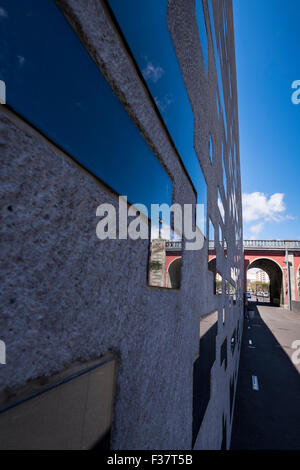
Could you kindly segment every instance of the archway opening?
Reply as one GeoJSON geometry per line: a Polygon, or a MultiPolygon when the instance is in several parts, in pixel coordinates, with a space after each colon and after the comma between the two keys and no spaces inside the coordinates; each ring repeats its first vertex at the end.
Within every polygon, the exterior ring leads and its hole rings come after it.
{"type": "Polygon", "coordinates": [[[214,281],[213,290],[214,295],[221,295],[222,293],[222,279],[220,275],[217,271],[216,262],[216,258],[212,258],[208,263],[208,270],[213,273],[214,277],[214,281]]]}
{"type": "Polygon", "coordinates": [[[247,270],[247,286],[248,300],[255,300],[261,302],[270,302],[270,279],[267,273],[261,269],[253,267],[247,270]],[[251,299],[249,296],[250,293],[251,299]]]}
{"type": "Polygon", "coordinates": [[[216,257],[212,258],[208,263],[208,270],[212,272],[215,275],[217,271],[216,268],[216,257]]]}
{"type": "Polygon", "coordinates": [[[171,262],[168,268],[167,275],[167,287],[175,289],[179,289],[180,288],[181,274],[181,263],[182,261],[180,256],[179,258],[177,258],[171,262]]]}
{"type": "MultiPolygon", "coordinates": [[[[269,300],[271,304],[280,306],[279,305],[284,303],[283,282],[282,270],[280,266],[274,261],[270,259],[266,258],[259,258],[250,263],[247,269],[247,285],[248,283],[248,278],[252,276],[250,276],[251,271],[255,268],[256,272],[260,271],[266,273],[267,277],[261,274],[261,279],[268,280],[269,288],[269,300]]],[[[260,294],[267,291],[267,286],[262,284],[266,284],[268,283],[258,282],[258,291],[256,290],[253,295],[260,294]]],[[[256,300],[260,300],[259,295],[256,298],[256,300]]],[[[263,298],[262,294],[260,298],[263,298]]]]}

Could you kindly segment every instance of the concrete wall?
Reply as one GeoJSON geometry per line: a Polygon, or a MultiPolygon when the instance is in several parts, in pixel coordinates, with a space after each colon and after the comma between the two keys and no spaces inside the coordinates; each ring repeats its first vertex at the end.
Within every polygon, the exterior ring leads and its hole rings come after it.
{"type": "MultiPolygon", "coordinates": [[[[1,250],[4,261],[1,268],[2,290],[0,334],[7,346],[7,364],[0,367],[1,406],[12,400],[15,394],[22,394],[23,387],[34,379],[48,377],[67,368],[77,361],[83,362],[99,358],[110,352],[118,358],[118,368],[111,445],[115,449],[190,449],[192,440],[193,364],[199,352],[200,317],[216,310],[220,313],[216,342],[216,360],[212,368],[210,401],[195,445],[196,449],[217,449],[224,445],[224,428],[228,447],[231,433],[230,398],[230,380],[236,381],[239,356],[239,345],[232,356],[230,349],[230,338],[242,313],[241,299],[234,305],[227,295],[213,296],[213,275],[207,270],[208,248],[207,241],[201,251],[183,251],[181,287],[178,291],[147,287],[149,241],[145,240],[97,240],[95,208],[102,203],[111,203],[118,209],[118,197],[100,181],[86,171],[7,107],[0,106],[0,143],[3,165],[1,172],[1,250]],[[227,336],[227,370],[220,360],[222,345],[227,336]],[[224,325],[221,319],[224,305],[226,312],[224,325]]],[[[208,213],[216,228],[221,221],[217,203],[217,187],[222,185],[221,145],[224,141],[229,197],[233,189],[228,156],[234,140],[237,146],[236,170],[238,183],[236,191],[239,219],[235,221],[226,198],[226,222],[222,229],[228,245],[228,257],[224,257],[221,246],[217,246],[217,265],[224,278],[230,276],[230,269],[235,262],[243,276],[240,244],[236,244],[236,229],[241,223],[241,203],[234,45],[231,1],[226,0],[228,57],[223,66],[223,84],[227,108],[228,130],[232,122],[232,137],[225,144],[224,125],[217,115],[216,102],[217,79],[211,38],[208,34],[210,71],[207,81],[199,45],[193,0],[171,0],[169,4],[168,23],[195,116],[194,143],[208,186],[208,213]],[[212,165],[208,157],[208,133],[213,135],[216,156],[212,165]],[[232,99],[229,98],[228,64],[231,68],[232,99]]],[[[132,61],[103,3],[98,0],[59,0],[59,4],[86,47],[173,180],[173,201],[181,204],[195,202],[195,193],[132,61]]],[[[222,28],[221,2],[215,1],[216,26],[222,28]]],[[[206,19],[209,28],[207,4],[204,0],[206,19]]]]}

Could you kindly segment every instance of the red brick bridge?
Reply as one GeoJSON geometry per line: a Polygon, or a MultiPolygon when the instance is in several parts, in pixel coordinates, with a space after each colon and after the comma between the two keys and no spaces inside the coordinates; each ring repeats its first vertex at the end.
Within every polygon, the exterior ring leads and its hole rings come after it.
{"type": "MultiPolygon", "coordinates": [[[[300,240],[244,240],[244,287],[246,290],[247,282],[247,271],[252,268],[257,268],[261,269],[267,273],[270,279],[270,302],[276,304],[285,306],[291,308],[292,301],[300,301],[300,240]]],[[[174,276],[180,261],[181,255],[181,242],[167,241],[166,246],[165,283],[174,276]]],[[[212,263],[215,257],[214,253],[210,249],[209,260],[212,263]]]]}

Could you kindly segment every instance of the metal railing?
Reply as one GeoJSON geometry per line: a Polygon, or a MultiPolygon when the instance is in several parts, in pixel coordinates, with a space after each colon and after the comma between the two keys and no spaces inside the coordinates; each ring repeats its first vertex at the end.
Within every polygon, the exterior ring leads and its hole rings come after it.
{"type": "Polygon", "coordinates": [[[273,249],[280,250],[293,249],[300,250],[300,240],[244,240],[243,243],[244,249],[273,249]]]}
{"type": "MultiPolygon", "coordinates": [[[[300,240],[244,240],[243,243],[244,249],[264,249],[287,250],[285,249],[294,250],[300,250],[300,240]]],[[[168,240],[165,245],[167,250],[182,250],[182,241],[172,241],[168,240]]],[[[215,248],[215,242],[210,240],[209,243],[209,248],[210,250],[215,248]]],[[[227,244],[224,244],[224,248],[227,248],[227,244]]]]}
{"type": "Polygon", "coordinates": [[[166,249],[176,249],[181,250],[182,246],[182,241],[166,241],[166,249]]]}

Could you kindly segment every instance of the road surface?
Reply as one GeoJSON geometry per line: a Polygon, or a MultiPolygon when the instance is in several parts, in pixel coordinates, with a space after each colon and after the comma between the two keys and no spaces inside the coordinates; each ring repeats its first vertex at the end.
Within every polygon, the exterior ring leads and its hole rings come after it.
{"type": "MultiPolygon", "coordinates": [[[[295,449],[300,450],[300,366],[293,363],[292,356],[297,350],[292,348],[292,343],[296,340],[300,340],[300,315],[280,308],[249,303],[250,318],[245,320],[238,382],[231,443],[231,449],[295,449]]],[[[300,353],[296,356],[300,359],[300,353]]]]}

